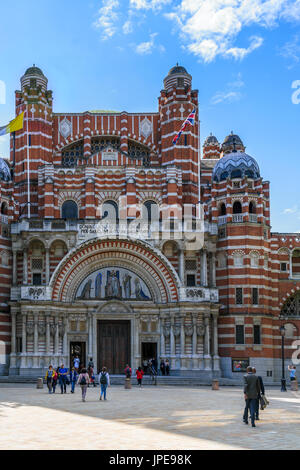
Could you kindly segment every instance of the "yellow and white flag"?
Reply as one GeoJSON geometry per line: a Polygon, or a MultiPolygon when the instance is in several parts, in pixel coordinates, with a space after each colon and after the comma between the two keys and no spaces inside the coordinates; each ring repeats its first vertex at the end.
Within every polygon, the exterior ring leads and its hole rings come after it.
{"type": "Polygon", "coordinates": [[[13,120],[7,125],[2,127],[0,127],[0,136],[17,131],[23,129],[24,113],[23,111],[22,113],[13,120]]]}

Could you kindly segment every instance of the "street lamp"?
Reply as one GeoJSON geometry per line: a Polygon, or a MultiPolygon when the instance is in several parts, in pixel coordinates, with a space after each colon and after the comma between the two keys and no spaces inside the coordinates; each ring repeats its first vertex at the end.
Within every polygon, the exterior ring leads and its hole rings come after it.
{"type": "Polygon", "coordinates": [[[281,386],[281,390],[282,392],[286,392],[287,391],[286,388],[285,369],[284,362],[284,343],[285,331],[285,327],[283,326],[280,327],[281,341],[281,347],[282,367],[282,371],[281,386]]]}

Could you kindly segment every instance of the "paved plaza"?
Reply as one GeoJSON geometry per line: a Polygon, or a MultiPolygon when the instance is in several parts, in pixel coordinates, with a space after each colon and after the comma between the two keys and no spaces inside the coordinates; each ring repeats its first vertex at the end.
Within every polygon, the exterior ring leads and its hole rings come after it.
{"type": "Polygon", "coordinates": [[[267,394],[271,405],[262,413],[256,429],[242,423],[243,396],[241,388],[225,387],[213,392],[209,387],[186,388],[180,387],[158,387],[150,386],[140,389],[134,387],[129,391],[120,386],[113,386],[108,389],[108,402],[99,402],[99,388],[88,388],[86,403],[82,403],[79,386],[74,395],[68,393],[62,396],[59,391],[54,395],[49,395],[45,386],[43,390],[37,390],[34,385],[24,385],[0,384],[0,449],[114,449],[118,450],[135,449],[275,449],[300,449],[300,393],[294,392],[281,393],[279,389],[271,388],[267,394]]]}

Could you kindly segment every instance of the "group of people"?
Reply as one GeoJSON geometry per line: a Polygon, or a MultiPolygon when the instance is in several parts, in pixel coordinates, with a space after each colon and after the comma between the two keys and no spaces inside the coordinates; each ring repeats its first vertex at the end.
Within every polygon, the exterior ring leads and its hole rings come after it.
{"type": "Polygon", "coordinates": [[[151,376],[155,376],[158,375],[159,371],[162,376],[166,376],[165,375],[169,376],[170,374],[170,364],[168,359],[164,360],[162,359],[160,363],[159,370],[158,369],[158,363],[156,358],[150,358],[149,360],[145,359],[143,362],[143,370],[144,374],[147,374],[151,376]]]}
{"type": "Polygon", "coordinates": [[[261,376],[256,376],[256,368],[248,366],[247,369],[247,373],[244,377],[244,388],[245,406],[243,418],[243,422],[248,425],[249,415],[250,411],[250,415],[251,423],[252,427],[256,427],[255,422],[257,420],[259,420],[259,408],[264,409],[264,407],[267,403],[265,396],[265,390],[263,380],[261,376]]]}

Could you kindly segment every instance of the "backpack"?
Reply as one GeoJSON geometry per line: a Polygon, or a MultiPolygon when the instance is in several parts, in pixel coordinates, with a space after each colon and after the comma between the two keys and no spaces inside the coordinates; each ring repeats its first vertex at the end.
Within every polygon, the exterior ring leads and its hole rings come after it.
{"type": "Polygon", "coordinates": [[[80,385],[86,385],[86,377],[84,376],[82,376],[80,383],[80,385]]]}
{"type": "Polygon", "coordinates": [[[106,373],[102,372],[101,372],[100,380],[100,384],[106,385],[107,383],[107,378],[106,373]]]}

